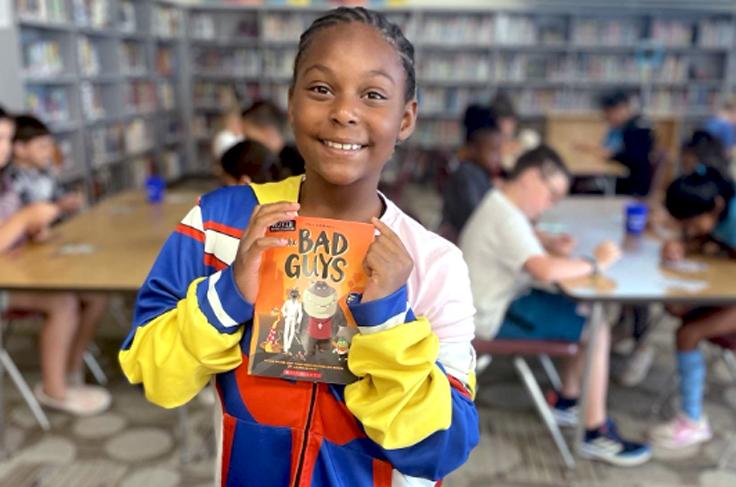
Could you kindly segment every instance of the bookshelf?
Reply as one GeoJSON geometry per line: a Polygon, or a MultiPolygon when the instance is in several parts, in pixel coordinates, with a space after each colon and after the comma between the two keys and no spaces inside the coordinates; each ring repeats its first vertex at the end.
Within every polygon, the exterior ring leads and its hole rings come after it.
{"type": "Polygon", "coordinates": [[[2,100],[16,111],[30,111],[49,124],[65,157],[60,178],[70,184],[84,184],[91,198],[132,186],[142,186],[146,176],[153,171],[159,171],[168,179],[176,179],[185,171],[187,159],[185,113],[182,107],[183,83],[178,63],[182,57],[185,10],[174,3],[160,0],[11,0],[16,22],[2,33],[18,47],[19,79],[0,83],[0,88],[23,93],[21,103],[2,100]]]}
{"type": "MultiPolygon", "coordinates": [[[[386,10],[391,19],[400,25],[416,47],[420,123],[410,143],[423,148],[448,148],[460,143],[461,129],[458,122],[467,103],[488,102],[497,90],[504,90],[514,99],[523,121],[539,125],[549,113],[589,112],[596,109],[598,95],[617,86],[631,91],[652,116],[677,116],[694,123],[708,115],[720,92],[733,88],[736,17],[733,10],[718,4],[687,8],[679,4],[669,9],[642,1],[634,8],[614,9],[586,3],[574,2],[548,2],[533,12],[505,7],[478,9],[395,8],[386,10]]],[[[195,160],[208,161],[207,143],[217,129],[217,114],[231,110],[233,101],[242,103],[266,95],[285,105],[298,36],[318,13],[319,9],[275,6],[243,6],[202,3],[189,6],[190,60],[193,69],[192,86],[193,134],[199,141],[195,160]]]]}
{"type": "MultiPolygon", "coordinates": [[[[285,107],[298,36],[324,8],[270,4],[252,6],[221,2],[175,3],[170,0],[12,0],[17,9],[10,39],[19,47],[7,61],[22,68],[9,88],[0,83],[3,93],[21,93],[22,104],[50,122],[56,134],[65,140],[72,159],[70,173],[95,179],[95,186],[137,185],[153,167],[171,180],[186,172],[209,172],[211,162],[210,143],[224,113],[233,112],[256,98],[270,97],[285,107]],[[131,145],[125,133],[154,134],[148,144],[131,145]]],[[[461,142],[460,119],[465,106],[473,102],[488,102],[498,89],[507,92],[514,100],[524,122],[540,128],[550,113],[591,112],[600,93],[620,86],[634,93],[651,117],[679,117],[692,125],[708,115],[719,93],[733,89],[736,77],[736,11],[721,1],[707,0],[694,7],[683,1],[662,2],[642,0],[615,9],[599,1],[549,0],[510,7],[508,2],[489,1],[487,6],[445,9],[419,5],[385,9],[416,46],[420,110],[417,132],[402,149],[450,149],[461,142]]]]}

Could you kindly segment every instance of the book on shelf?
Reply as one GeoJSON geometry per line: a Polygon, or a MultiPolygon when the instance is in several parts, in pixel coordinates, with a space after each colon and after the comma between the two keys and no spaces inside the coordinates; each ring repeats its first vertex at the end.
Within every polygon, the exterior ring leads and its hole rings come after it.
{"type": "Polygon", "coordinates": [[[46,122],[52,124],[65,122],[69,121],[69,106],[68,93],[66,88],[42,86],[35,86],[26,88],[25,105],[28,111],[34,113],[37,117],[46,122]]]}
{"type": "Polygon", "coordinates": [[[174,150],[166,150],[161,155],[161,171],[164,177],[168,181],[172,181],[178,179],[182,174],[182,158],[180,153],[174,150]]]}
{"type": "Polygon", "coordinates": [[[67,13],[66,0],[16,0],[16,7],[19,17],[29,19],[57,23],[64,23],[68,21],[67,13]]]}
{"type": "Polygon", "coordinates": [[[176,8],[160,5],[155,5],[153,19],[154,32],[161,38],[173,38],[181,36],[182,30],[183,15],[182,11],[176,8]]]}
{"type": "Polygon", "coordinates": [[[250,49],[245,49],[202,48],[195,49],[193,53],[195,69],[202,73],[207,73],[226,74],[234,76],[249,76],[256,77],[260,75],[261,71],[261,57],[257,51],[250,49]]]}
{"type": "Polygon", "coordinates": [[[176,59],[174,51],[171,47],[165,46],[158,46],[156,50],[156,72],[161,76],[170,76],[174,74],[176,68],[175,63],[175,59],[176,59]]]}
{"type": "Polygon", "coordinates": [[[100,58],[98,47],[89,37],[83,37],[78,40],[78,59],[80,69],[83,74],[87,76],[94,76],[100,74],[101,71],[100,58]]]}
{"type": "Polygon", "coordinates": [[[298,12],[283,12],[275,13],[265,13],[263,20],[263,29],[262,36],[265,41],[286,42],[292,42],[296,43],[299,39],[299,35],[307,28],[313,19],[309,16],[298,12]]]}
{"type": "Polygon", "coordinates": [[[121,158],[124,151],[124,134],[122,124],[113,124],[115,125],[100,127],[94,127],[88,130],[90,153],[90,159],[93,167],[97,167],[112,162],[121,158]]]}
{"type": "Polygon", "coordinates": [[[112,4],[107,0],[72,0],[73,17],[77,25],[98,29],[106,28],[111,26],[112,10],[112,4]]]}
{"type": "Polygon", "coordinates": [[[248,366],[248,373],[261,376],[318,382],[348,384],[358,379],[348,369],[347,364],[352,338],[358,330],[347,305],[358,302],[367,280],[362,263],[374,238],[374,226],[369,224],[299,216],[295,220],[279,222],[268,228],[266,235],[288,240],[287,246],[267,250],[264,254],[260,272],[260,281],[269,284],[260,288],[254,307],[253,327],[248,366]]]}
{"type": "Polygon", "coordinates": [[[698,44],[700,47],[713,48],[724,48],[729,49],[733,47],[734,39],[734,25],[732,20],[720,19],[715,19],[711,20],[701,20],[698,24],[697,30],[698,44]]]}
{"type": "Polygon", "coordinates": [[[94,120],[106,117],[106,112],[103,100],[102,88],[90,82],[82,82],[80,85],[80,94],[82,105],[82,109],[86,119],[90,120],[94,120]]]}
{"type": "Polygon", "coordinates": [[[120,0],[118,4],[118,13],[117,22],[118,28],[121,32],[130,33],[135,33],[137,30],[137,24],[136,9],[134,3],[129,0],[120,0]]]}
{"type": "Polygon", "coordinates": [[[161,109],[166,110],[173,110],[176,105],[176,92],[174,84],[168,81],[158,84],[159,104],[161,109]]]}
{"type": "Polygon", "coordinates": [[[151,81],[130,80],[124,85],[124,92],[125,106],[133,113],[147,113],[156,110],[156,95],[154,85],[151,81]]]}
{"type": "Polygon", "coordinates": [[[154,145],[154,131],[148,122],[140,118],[137,118],[132,120],[125,125],[123,138],[126,155],[140,153],[151,149],[154,145]]]}
{"type": "Polygon", "coordinates": [[[410,27],[419,34],[420,44],[439,45],[486,45],[490,47],[494,39],[494,21],[492,16],[488,15],[471,16],[465,15],[449,16],[429,15],[419,30],[414,26],[410,27]]]}
{"type": "Polygon", "coordinates": [[[47,77],[61,74],[65,71],[64,62],[61,53],[61,46],[59,41],[55,40],[34,38],[28,39],[21,35],[22,40],[23,64],[25,75],[30,76],[47,77]]]}
{"type": "Polygon", "coordinates": [[[146,74],[146,68],[145,45],[139,42],[133,41],[125,41],[120,45],[121,71],[125,74],[146,74]]]}

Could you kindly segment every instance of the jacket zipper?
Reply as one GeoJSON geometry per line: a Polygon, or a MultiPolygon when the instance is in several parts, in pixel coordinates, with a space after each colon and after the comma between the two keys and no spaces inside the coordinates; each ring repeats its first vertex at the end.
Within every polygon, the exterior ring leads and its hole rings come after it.
{"type": "Polygon", "coordinates": [[[293,486],[294,487],[298,487],[300,484],[305,454],[309,438],[309,433],[311,426],[315,402],[318,385],[313,382],[307,420],[304,431],[304,437],[301,446],[298,461],[298,465],[293,486]]]}

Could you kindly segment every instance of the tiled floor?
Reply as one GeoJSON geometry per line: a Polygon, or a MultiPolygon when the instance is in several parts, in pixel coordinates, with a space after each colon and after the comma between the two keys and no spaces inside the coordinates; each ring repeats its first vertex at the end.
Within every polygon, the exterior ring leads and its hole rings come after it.
{"type": "MultiPolygon", "coordinates": [[[[212,485],[213,471],[212,410],[203,402],[195,399],[188,407],[189,425],[192,436],[189,460],[182,461],[182,441],[178,412],[163,410],[146,402],[140,389],[126,384],[118,368],[115,353],[126,330],[108,320],[98,336],[103,365],[110,377],[114,402],[111,410],[100,417],[81,419],[51,412],[52,432],[43,433],[9,381],[5,381],[8,459],[0,463],[0,487],[47,486],[196,487],[212,485]]],[[[542,487],[563,486],[586,487],[732,487],[736,486],[736,457],[732,462],[733,470],[717,471],[715,465],[730,434],[736,439],[736,382],[719,363],[710,368],[706,407],[717,436],[709,445],[676,455],[657,452],[654,461],[634,469],[623,469],[579,460],[576,470],[565,470],[551,441],[508,362],[498,359],[479,376],[478,406],[481,420],[482,438],[467,464],[448,478],[444,485],[448,487],[542,487]]],[[[655,422],[651,407],[667,383],[673,369],[672,336],[675,323],[666,321],[650,338],[658,353],[652,372],[640,387],[629,389],[613,385],[610,394],[610,411],[624,433],[633,437],[642,437],[646,428],[655,422]]],[[[10,352],[32,385],[38,378],[34,325],[22,326],[9,343],[10,352]]],[[[437,212],[437,202],[409,188],[407,200],[423,202],[414,209],[421,219],[432,225],[437,212]]],[[[614,367],[622,360],[614,358],[614,367]]]]}
{"type": "MultiPolygon", "coordinates": [[[[51,412],[52,431],[45,434],[39,429],[29,411],[10,383],[6,382],[7,414],[6,418],[9,459],[0,464],[0,486],[18,487],[47,486],[198,487],[212,484],[213,469],[211,427],[211,407],[196,399],[188,407],[189,425],[192,432],[191,459],[183,461],[178,411],[163,410],[146,402],[140,389],[126,384],[116,366],[115,351],[124,331],[108,322],[97,341],[103,352],[103,364],[111,377],[114,402],[112,410],[99,417],[77,419],[51,412]]],[[[571,472],[563,468],[553,444],[533,410],[525,392],[508,362],[498,359],[479,376],[478,404],[481,419],[482,441],[467,464],[447,479],[445,485],[450,487],[527,486],[675,487],[679,486],[736,487],[736,457],[733,470],[717,471],[714,465],[723,450],[729,432],[736,432],[736,383],[719,363],[710,369],[706,408],[716,431],[716,439],[705,447],[673,456],[657,452],[655,460],[644,466],[629,470],[583,461],[571,472]]],[[[658,352],[655,366],[644,384],[632,390],[613,385],[610,400],[612,414],[626,434],[639,438],[654,419],[649,410],[666,383],[673,365],[670,342],[674,325],[670,322],[659,327],[651,339],[658,352]]],[[[38,378],[33,329],[30,324],[28,332],[21,330],[8,342],[11,352],[32,384],[38,378]]]]}

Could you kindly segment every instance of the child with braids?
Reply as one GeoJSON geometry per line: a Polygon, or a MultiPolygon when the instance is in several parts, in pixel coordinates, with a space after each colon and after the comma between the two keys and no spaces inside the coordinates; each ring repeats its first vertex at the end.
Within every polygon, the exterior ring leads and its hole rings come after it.
{"type": "MultiPolygon", "coordinates": [[[[673,181],[667,189],[665,205],[671,216],[680,223],[683,238],[666,242],[661,250],[664,262],[674,262],[684,259],[687,253],[721,253],[736,259],[736,189],[733,181],[715,168],[701,164],[691,173],[680,177],[673,181]]],[[[687,448],[712,439],[712,431],[707,418],[702,410],[706,371],[705,357],[698,347],[703,340],[736,334],[736,306],[707,307],[668,309],[682,318],[682,324],[676,334],[676,359],[679,378],[680,410],[674,419],[651,430],[650,435],[655,446],[673,450],[687,448]]]]}
{"type": "Polygon", "coordinates": [[[414,130],[417,112],[413,45],[382,15],[364,8],[341,8],[325,13],[301,35],[289,97],[288,116],[300,154],[305,158],[306,174],[275,183],[227,187],[203,196],[166,243],[138,297],[134,325],[119,354],[123,369],[131,383],[142,383],[148,399],[165,407],[177,407],[189,401],[212,378],[220,401],[218,483],[229,486],[300,487],[433,485],[464,462],[479,439],[478,417],[472,399],[474,391],[473,308],[467,267],[458,248],[420,226],[377,190],[381,169],[393,154],[396,143],[407,139],[414,130]],[[362,297],[346,305],[358,326],[347,364],[358,380],[347,387],[252,376],[247,371],[253,305],[260,287],[275,284],[258,280],[263,251],[287,244],[281,239],[264,236],[268,226],[292,219],[297,215],[373,223],[377,234],[363,262],[368,278],[362,297]]]}

